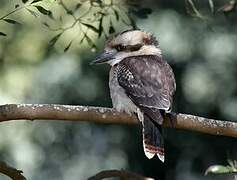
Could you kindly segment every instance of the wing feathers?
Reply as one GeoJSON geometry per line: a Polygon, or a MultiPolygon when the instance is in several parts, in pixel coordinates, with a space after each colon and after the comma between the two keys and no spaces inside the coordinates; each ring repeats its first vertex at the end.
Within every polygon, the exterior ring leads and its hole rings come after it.
{"type": "Polygon", "coordinates": [[[141,106],[167,110],[170,109],[172,101],[172,97],[175,90],[175,83],[174,76],[172,70],[168,64],[159,57],[154,55],[145,55],[141,56],[127,57],[118,64],[118,81],[120,85],[124,88],[127,94],[136,105],[141,106]]]}

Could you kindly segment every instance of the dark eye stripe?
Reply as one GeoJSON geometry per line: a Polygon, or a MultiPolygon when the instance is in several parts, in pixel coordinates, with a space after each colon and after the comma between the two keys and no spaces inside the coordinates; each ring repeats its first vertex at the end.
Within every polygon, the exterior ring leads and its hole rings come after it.
{"type": "Polygon", "coordinates": [[[121,51],[126,50],[127,47],[123,45],[119,45],[115,46],[115,48],[117,51],[121,51]]]}
{"type": "Polygon", "coordinates": [[[138,51],[142,46],[142,44],[136,44],[134,45],[128,45],[127,48],[129,51],[138,51]]]}
{"type": "Polygon", "coordinates": [[[126,46],[122,45],[118,45],[114,47],[117,51],[135,51],[139,50],[142,46],[142,44],[136,44],[134,45],[128,45],[126,46]]]}

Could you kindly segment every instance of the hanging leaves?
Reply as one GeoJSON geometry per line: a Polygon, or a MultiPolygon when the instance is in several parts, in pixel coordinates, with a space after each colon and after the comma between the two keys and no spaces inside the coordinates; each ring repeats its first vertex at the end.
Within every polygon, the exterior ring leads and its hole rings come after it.
{"type": "Polygon", "coordinates": [[[62,34],[63,33],[60,33],[58,34],[52,38],[49,42],[49,46],[51,47],[55,45],[55,44],[58,40],[62,34]]]}
{"type": "Polygon", "coordinates": [[[85,39],[86,40],[88,44],[91,48],[91,51],[94,52],[95,52],[97,48],[95,44],[93,42],[91,38],[85,33],[84,34],[84,35],[80,42],[81,44],[84,40],[85,39]]]}
{"type": "Polygon", "coordinates": [[[35,0],[30,3],[33,4],[34,4],[39,2],[43,0],[35,0]]]}
{"type": "Polygon", "coordinates": [[[72,39],[66,47],[65,46],[64,52],[67,52],[70,47],[71,47],[72,41],[72,39]]]}
{"type": "MultiPolygon", "coordinates": [[[[96,49],[96,45],[95,45],[91,36],[90,37],[91,31],[97,34],[99,39],[103,35],[106,39],[109,32],[110,35],[115,32],[116,25],[115,21],[120,21],[126,25],[136,27],[136,24],[130,12],[127,12],[127,8],[122,8],[113,3],[107,4],[101,0],[90,0],[91,6],[87,12],[82,12],[81,16],[74,12],[81,8],[85,1],[83,0],[74,5],[74,8],[68,9],[66,4],[63,3],[59,4],[67,13],[65,16],[70,15],[76,21],[66,27],[59,27],[51,28],[50,21],[42,21],[42,25],[52,30],[61,30],[59,34],[55,34],[49,42],[49,46],[54,46],[57,42],[62,34],[72,28],[76,27],[77,24],[80,29],[82,26],[83,36],[81,42],[86,40],[89,45],[92,49],[96,49]],[[93,18],[89,17],[93,11],[94,16],[93,18]],[[109,11],[107,11],[107,6],[111,6],[109,11]],[[109,22],[109,26],[108,24],[104,22],[109,22]]],[[[54,17],[52,12],[45,6],[45,8],[43,4],[43,0],[19,0],[26,5],[22,6],[18,4],[16,2],[14,11],[9,14],[12,14],[21,9],[26,10],[34,17],[38,17],[42,14],[45,15],[54,20],[56,20],[54,17]]],[[[132,13],[139,17],[144,18],[153,11],[148,8],[141,8],[135,0],[130,0],[134,2],[127,5],[129,7],[133,8],[134,12],[132,13]]],[[[8,14],[1,20],[13,25],[21,24],[19,22],[13,19],[8,19],[8,14]]],[[[68,51],[72,44],[72,40],[64,47],[64,52],[68,51]]],[[[62,16],[61,16],[57,20],[63,22],[60,24],[64,24],[62,16]]],[[[0,36],[8,36],[4,32],[0,32],[0,36]]],[[[50,2],[54,2],[56,0],[49,0],[50,2]]]]}
{"type": "Polygon", "coordinates": [[[22,24],[14,20],[10,19],[3,19],[4,21],[10,24],[17,24],[19,25],[22,24]]]}
{"type": "Polygon", "coordinates": [[[41,23],[48,28],[50,28],[49,24],[46,22],[41,23]]]}
{"type": "Polygon", "coordinates": [[[27,8],[27,11],[33,16],[37,18],[38,16],[39,18],[39,14],[34,11],[32,11],[32,10],[27,8]]]}
{"type": "Polygon", "coordinates": [[[85,34],[86,35],[84,32],[82,39],[80,40],[80,44],[83,43],[83,42],[85,38],[85,34]]]}
{"type": "Polygon", "coordinates": [[[99,21],[99,27],[98,32],[99,30],[98,34],[98,37],[101,37],[103,30],[103,21],[104,15],[103,13],[99,21]]]}
{"type": "Polygon", "coordinates": [[[109,33],[111,34],[115,32],[115,30],[111,19],[110,18],[110,22],[109,33]]]}
{"type": "Polygon", "coordinates": [[[137,29],[137,27],[136,23],[132,17],[130,16],[128,16],[128,17],[130,21],[130,23],[133,28],[133,29],[137,29]]]}
{"type": "Polygon", "coordinates": [[[76,11],[81,7],[82,3],[77,3],[75,7],[74,11],[76,11]]]}
{"type": "Polygon", "coordinates": [[[8,35],[2,32],[0,32],[0,36],[6,36],[8,35]]]}
{"type": "Polygon", "coordinates": [[[116,20],[119,21],[119,14],[117,10],[113,8],[113,10],[116,20]]]}
{"type": "Polygon", "coordinates": [[[95,27],[92,25],[85,23],[80,23],[84,25],[93,31],[97,33],[99,33],[99,30],[95,27]]]}
{"type": "Polygon", "coordinates": [[[50,13],[51,12],[47,10],[41,6],[36,5],[33,7],[36,7],[39,12],[45,15],[49,15],[50,13]]]}
{"type": "Polygon", "coordinates": [[[210,166],[205,172],[205,176],[206,175],[210,173],[219,174],[228,173],[230,171],[228,167],[221,165],[212,165],[214,166],[210,166]]]}
{"type": "Polygon", "coordinates": [[[25,3],[29,0],[22,0],[23,3],[25,3]]]}
{"type": "Polygon", "coordinates": [[[90,39],[92,38],[88,38],[90,37],[86,34],[85,33],[85,38],[87,42],[90,46],[93,46],[94,44],[92,40],[90,39]]]}
{"type": "Polygon", "coordinates": [[[205,175],[207,175],[211,173],[214,174],[232,173],[236,173],[237,171],[237,160],[228,160],[228,165],[224,166],[225,165],[213,165],[207,168],[206,172],[205,170],[205,175]]]}
{"type": "Polygon", "coordinates": [[[53,14],[50,10],[48,16],[48,17],[52,19],[53,21],[54,19],[53,14]]]}

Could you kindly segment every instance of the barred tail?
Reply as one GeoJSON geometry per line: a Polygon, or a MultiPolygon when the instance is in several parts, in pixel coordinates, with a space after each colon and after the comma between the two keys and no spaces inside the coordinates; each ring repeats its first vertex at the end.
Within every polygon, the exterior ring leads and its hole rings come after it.
{"type": "Polygon", "coordinates": [[[162,134],[162,127],[159,125],[154,123],[149,117],[144,114],[144,119],[142,123],[143,127],[143,144],[145,155],[150,159],[154,157],[157,153],[158,158],[163,162],[164,162],[164,142],[162,134]]]}

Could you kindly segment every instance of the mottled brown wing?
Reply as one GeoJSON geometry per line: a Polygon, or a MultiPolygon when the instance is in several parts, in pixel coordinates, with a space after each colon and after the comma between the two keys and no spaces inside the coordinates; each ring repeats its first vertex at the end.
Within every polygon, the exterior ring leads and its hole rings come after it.
{"type": "Polygon", "coordinates": [[[121,61],[118,65],[118,79],[119,85],[123,87],[126,93],[132,101],[146,113],[154,120],[157,120],[161,125],[160,119],[156,116],[161,113],[159,110],[169,111],[171,107],[172,103],[172,97],[176,88],[174,76],[173,72],[170,66],[158,56],[152,55],[142,55],[140,56],[128,57],[121,61]]]}

